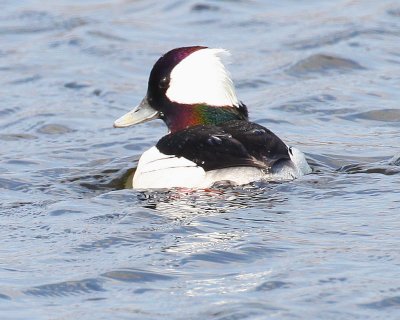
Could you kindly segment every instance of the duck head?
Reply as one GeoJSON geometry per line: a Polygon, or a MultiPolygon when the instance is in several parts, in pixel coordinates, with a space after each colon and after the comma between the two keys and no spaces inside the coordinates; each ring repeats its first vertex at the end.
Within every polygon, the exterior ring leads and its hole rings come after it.
{"type": "Polygon", "coordinates": [[[155,119],[162,119],[168,127],[170,132],[175,132],[195,125],[204,124],[216,125],[229,120],[247,120],[248,115],[246,106],[237,99],[234,86],[228,72],[222,62],[221,58],[228,56],[229,52],[223,49],[213,49],[201,46],[192,46],[173,49],[158,59],[151,71],[148,83],[147,93],[140,104],[135,108],[115,121],[114,127],[125,127],[155,119]]]}

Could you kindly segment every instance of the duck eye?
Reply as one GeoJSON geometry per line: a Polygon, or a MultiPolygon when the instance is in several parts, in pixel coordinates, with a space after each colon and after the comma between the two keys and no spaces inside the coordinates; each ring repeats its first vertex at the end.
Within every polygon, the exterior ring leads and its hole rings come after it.
{"type": "Polygon", "coordinates": [[[159,84],[159,88],[164,89],[168,87],[169,81],[167,77],[163,77],[160,81],[159,84]]]}

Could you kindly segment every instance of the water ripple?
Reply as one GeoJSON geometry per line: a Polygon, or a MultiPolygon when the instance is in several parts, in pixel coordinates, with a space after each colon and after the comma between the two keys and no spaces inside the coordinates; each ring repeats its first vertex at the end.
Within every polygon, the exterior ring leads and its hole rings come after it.
{"type": "Polygon", "coordinates": [[[338,43],[356,38],[367,35],[384,35],[384,34],[396,37],[400,34],[400,32],[395,30],[387,29],[374,28],[368,29],[362,29],[355,27],[347,30],[333,32],[327,35],[317,36],[313,38],[297,41],[287,44],[291,47],[298,50],[306,50],[318,48],[325,46],[338,44],[338,43]]]}
{"type": "Polygon", "coordinates": [[[96,279],[85,279],[83,280],[73,281],[69,281],[56,283],[37,286],[32,288],[25,291],[25,294],[37,296],[48,297],[59,297],[71,295],[79,295],[92,292],[101,292],[105,291],[102,285],[103,281],[96,279]]]}
{"type": "Polygon", "coordinates": [[[316,54],[298,62],[287,70],[287,73],[294,76],[300,76],[311,73],[317,73],[321,74],[331,72],[329,71],[343,72],[347,72],[353,70],[360,70],[364,69],[361,65],[356,62],[352,60],[340,57],[330,55],[322,54],[316,54]]]}
{"type": "Polygon", "coordinates": [[[71,30],[86,25],[89,21],[80,17],[72,17],[66,18],[61,16],[57,16],[45,11],[33,11],[24,11],[14,16],[6,18],[5,22],[14,25],[2,26],[0,28],[0,34],[7,35],[13,35],[37,33],[59,30],[71,30]]]}
{"type": "Polygon", "coordinates": [[[360,119],[376,121],[389,122],[400,122],[400,109],[378,109],[376,110],[372,110],[364,112],[352,114],[345,117],[346,119],[351,120],[355,120],[360,119]]]}
{"type": "Polygon", "coordinates": [[[176,277],[168,276],[151,272],[144,271],[138,270],[116,270],[110,271],[101,275],[104,277],[115,280],[125,282],[133,282],[137,283],[159,281],[167,281],[172,280],[176,277]]]}

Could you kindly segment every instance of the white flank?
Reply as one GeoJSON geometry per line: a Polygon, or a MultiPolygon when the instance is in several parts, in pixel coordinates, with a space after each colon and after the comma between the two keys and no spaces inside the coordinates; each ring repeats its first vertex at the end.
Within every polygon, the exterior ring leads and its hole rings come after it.
{"type": "Polygon", "coordinates": [[[181,187],[188,188],[205,188],[210,187],[216,182],[226,180],[238,185],[250,183],[250,182],[260,180],[264,178],[264,174],[260,169],[248,167],[241,167],[213,170],[206,172],[200,167],[193,162],[185,158],[162,154],[156,147],[152,147],[141,155],[139,163],[132,182],[133,188],[140,189],[163,188],[181,187]]]}
{"type": "Polygon", "coordinates": [[[191,188],[198,188],[204,179],[205,172],[202,168],[197,166],[194,162],[188,160],[182,157],[180,158],[170,155],[162,154],[155,146],[144,152],[139,161],[138,166],[132,181],[133,188],[139,189],[158,188],[184,187],[191,188]]]}
{"type": "Polygon", "coordinates": [[[172,71],[170,77],[170,84],[166,94],[168,98],[172,101],[185,104],[191,104],[204,103],[214,106],[239,106],[239,102],[236,95],[234,86],[228,72],[220,59],[224,56],[229,56],[229,51],[222,49],[215,49],[205,48],[194,52],[180,62],[172,71]]]}
{"type": "Polygon", "coordinates": [[[241,185],[256,181],[272,181],[291,180],[302,176],[311,172],[311,169],[307,163],[303,153],[292,147],[291,161],[283,162],[275,168],[273,173],[266,173],[257,168],[249,167],[238,167],[213,170],[206,172],[200,167],[193,162],[185,158],[162,154],[156,147],[152,147],[141,155],[137,169],[133,178],[133,188],[140,189],[163,188],[181,187],[188,188],[204,188],[211,187],[215,182],[224,181],[229,181],[234,184],[241,185]]]}

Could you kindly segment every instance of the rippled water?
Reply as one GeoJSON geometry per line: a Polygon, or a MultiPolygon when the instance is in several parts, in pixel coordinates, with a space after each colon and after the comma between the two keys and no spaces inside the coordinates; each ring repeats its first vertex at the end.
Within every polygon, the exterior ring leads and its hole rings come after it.
{"type": "Polygon", "coordinates": [[[399,192],[400,166],[400,3],[396,1],[199,1],[24,0],[18,1],[2,0],[0,16],[0,191],[0,319],[398,319],[400,312],[400,199],[399,192]],[[203,191],[170,190],[148,193],[126,189],[125,184],[135,167],[140,154],[167,132],[165,126],[158,121],[123,130],[112,129],[113,121],[140,101],[146,90],[148,74],[155,60],[170,48],[196,44],[228,48],[233,54],[230,68],[236,83],[239,96],[250,108],[251,119],[268,127],[289,143],[305,151],[315,172],[300,180],[287,183],[255,184],[251,186],[203,191]]]}

